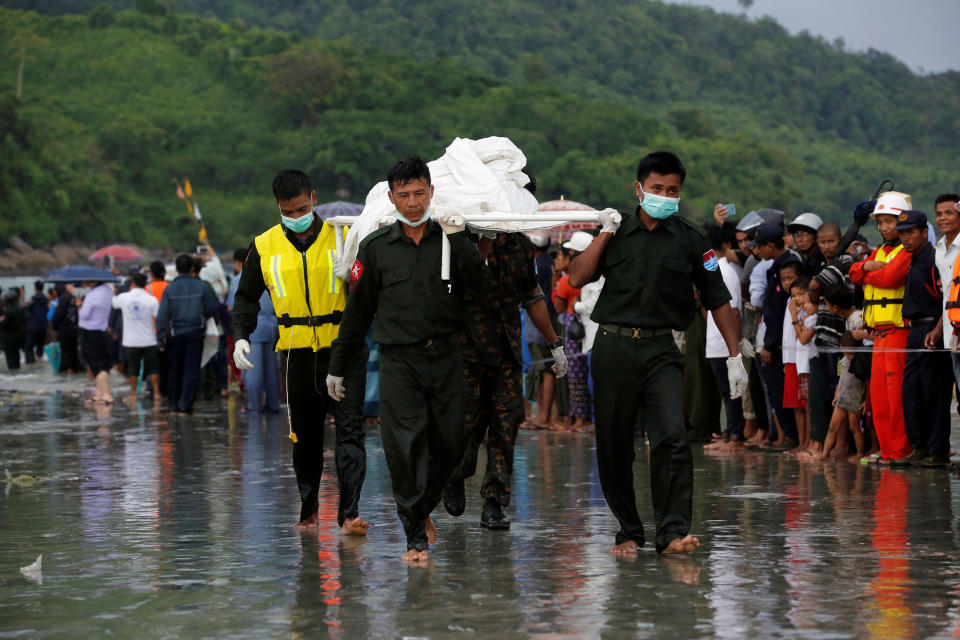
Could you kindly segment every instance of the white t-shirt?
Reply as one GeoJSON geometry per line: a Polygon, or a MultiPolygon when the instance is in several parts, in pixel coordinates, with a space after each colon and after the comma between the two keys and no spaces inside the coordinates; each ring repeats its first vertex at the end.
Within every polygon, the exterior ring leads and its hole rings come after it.
{"type": "MultiPolygon", "coordinates": [[[[796,340],[796,364],[798,374],[806,374],[810,373],[810,357],[815,354],[814,338],[812,336],[810,340],[807,344],[801,343],[798,337],[796,340]]],[[[800,315],[801,325],[804,330],[814,328],[816,324],[816,313],[812,316],[800,315]]]]}
{"type": "MultiPolygon", "coordinates": [[[[729,357],[729,351],[725,341],[716,325],[712,313],[708,313],[705,354],[706,358],[724,358],[729,357]]],[[[721,275],[731,297],[730,306],[740,312],[742,301],[740,279],[732,265],[726,259],[722,257],[718,259],[721,275]]]]}
{"type": "Polygon", "coordinates": [[[113,297],[112,306],[122,311],[123,325],[122,346],[127,347],[145,347],[157,345],[155,321],[159,304],[154,296],[144,289],[135,287],[129,291],[113,297]]]}
{"type": "Polygon", "coordinates": [[[949,295],[953,274],[954,264],[960,254],[960,234],[957,234],[952,243],[947,247],[945,235],[938,239],[935,246],[935,262],[941,277],[943,296],[943,340],[945,348],[950,348],[950,342],[953,332],[947,315],[946,304],[949,299],[949,295]]]}
{"type": "Polygon", "coordinates": [[[796,364],[797,339],[795,330],[790,312],[789,307],[785,310],[782,331],[782,361],[785,365],[791,363],[796,364]]]}

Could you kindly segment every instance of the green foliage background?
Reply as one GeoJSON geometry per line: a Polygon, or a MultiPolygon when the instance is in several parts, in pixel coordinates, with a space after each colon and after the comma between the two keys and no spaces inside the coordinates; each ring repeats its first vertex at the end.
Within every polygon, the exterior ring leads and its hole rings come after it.
{"type": "Polygon", "coordinates": [[[435,158],[454,137],[509,136],[523,149],[540,184],[540,199],[563,196],[598,206],[631,207],[635,162],[647,151],[665,147],[681,155],[690,173],[681,207],[686,216],[707,220],[715,202],[735,202],[740,212],[771,205],[794,213],[809,210],[846,223],[851,207],[886,176],[914,195],[915,206],[930,210],[935,194],[957,188],[956,145],[960,135],[960,72],[920,77],[887,54],[855,54],[810,35],[791,36],[770,19],[752,21],[703,9],[632,0],[467,2],[462,0],[238,1],[197,0],[116,2],[0,0],[0,44],[0,208],[0,238],[15,234],[39,244],[78,239],[94,242],[135,241],[145,246],[187,248],[196,230],[174,193],[173,176],[190,176],[215,245],[239,246],[276,218],[269,182],[282,167],[302,167],[312,175],[322,200],[361,200],[394,160],[409,153],[435,158]],[[14,97],[20,65],[23,69],[22,98],[14,97]]]}

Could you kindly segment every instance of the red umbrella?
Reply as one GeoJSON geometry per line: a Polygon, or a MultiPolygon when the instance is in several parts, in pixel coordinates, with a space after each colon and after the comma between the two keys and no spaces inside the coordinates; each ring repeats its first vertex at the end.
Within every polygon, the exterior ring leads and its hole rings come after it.
{"type": "Polygon", "coordinates": [[[116,261],[134,261],[141,260],[146,256],[138,250],[128,246],[115,244],[100,248],[88,257],[90,261],[101,261],[109,257],[116,261]]]}

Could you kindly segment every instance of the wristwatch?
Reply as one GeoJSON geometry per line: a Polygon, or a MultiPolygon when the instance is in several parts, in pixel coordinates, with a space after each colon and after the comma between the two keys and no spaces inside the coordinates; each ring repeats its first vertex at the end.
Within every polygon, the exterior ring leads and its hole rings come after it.
{"type": "Polygon", "coordinates": [[[563,342],[562,341],[558,339],[556,342],[548,345],[548,348],[552,351],[563,346],[563,342]]]}

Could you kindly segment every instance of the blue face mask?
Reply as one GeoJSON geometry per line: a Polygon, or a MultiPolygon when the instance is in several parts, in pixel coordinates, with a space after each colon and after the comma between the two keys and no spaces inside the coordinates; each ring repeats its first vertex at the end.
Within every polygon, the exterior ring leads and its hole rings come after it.
{"type": "Polygon", "coordinates": [[[281,219],[283,226],[295,233],[303,233],[307,231],[313,223],[314,217],[313,212],[296,218],[289,217],[281,215],[281,219]]]}
{"type": "Polygon", "coordinates": [[[665,219],[677,212],[678,208],[679,198],[671,198],[653,194],[649,194],[641,190],[643,196],[640,203],[644,211],[651,217],[655,219],[665,219]]]}
{"type": "Polygon", "coordinates": [[[395,215],[396,219],[409,226],[415,228],[421,226],[429,220],[432,214],[432,209],[428,208],[421,218],[418,221],[414,222],[409,221],[406,217],[397,210],[395,210],[395,215]]]}

